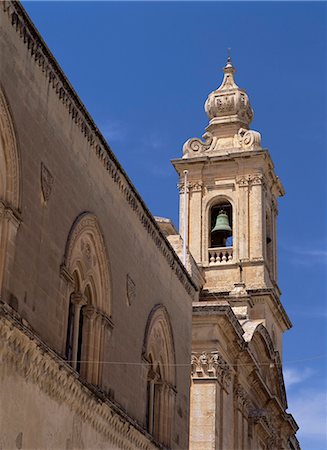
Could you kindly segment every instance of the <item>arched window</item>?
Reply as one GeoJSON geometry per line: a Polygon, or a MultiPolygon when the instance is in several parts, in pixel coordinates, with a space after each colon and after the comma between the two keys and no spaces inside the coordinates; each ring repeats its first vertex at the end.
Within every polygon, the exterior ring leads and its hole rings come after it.
{"type": "Polygon", "coordinates": [[[221,199],[212,205],[209,212],[209,228],[208,232],[209,234],[208,238],[209,246],[209,264],[216,264],[231,261],[233,257],[233,212],[231,203],[225,199],[221,199]]]}
{"type": "Polygon", "coordinates": [[[8,276],[11,272],[11,266],[14,260],[15,246],[15,238],[20,222],[19,218],[20,202],[20,167],[18,151],[15,132],[8,104],[0,85],[0,246],[1,250],[0,255],[0,296],[4,299],[9,300],[8,287],[8,276]]]}
{"type": "Polygon", "coordinates": [[[67,319],[65,353],[68,363],[87,380],[94,384],[100,384],[104,345],[109,338],[112,330],[111,313],[111,289],[109,265],[103,238],[96,219],[92,214],[84,213],[76,221],[71,230],[66,247],[64,261],[62,268],[66,278],[70,280],[71,289],[67,291],[67,319]]]}
{"type": "Polygon", "coordinates": [[[167,311],[162,305],[157,305],[150,314],[147,323],[143,349],[143,357],[148,366],[146,383],[147,383],[146,393],[147,397],[146,416],[146,425],[148,432],[164,445],[169,446],[171,441],[171,431],[175,401],[176,392],[175,381],[176,377],[175,370],[175,356],[172,332],[167,311]]]}

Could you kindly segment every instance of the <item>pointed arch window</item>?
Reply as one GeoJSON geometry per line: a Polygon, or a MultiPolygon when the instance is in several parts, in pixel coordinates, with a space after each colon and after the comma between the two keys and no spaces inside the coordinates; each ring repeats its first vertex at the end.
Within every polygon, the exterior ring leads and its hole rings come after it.
{"type": "Polygon", "coordinates": [[[0,246],[1,250],[0,255],[0,297],[16,308],[18,306],[10,295],[8,287],[9,279],[15,256],[15,242],[18,228],[20,224],[19,213],[21,206],[21,171],[19,153],[14,125],[7,100],[0,85],[0,246]]]}
{"type": "Polygon", "coordinates": [[[157,305],[150,314],[146,329],[143,351],[143,357],[148,367],[146,381],[146,427],[149,433],[153,435],[158,441],[167,446],[171,444],[171,433],[176,392],[175,381],[176,377],[175,372],[175,356],[172,332],[167,312],[163,306],[157,305]]]}
{"type": "Polygon", "coordinates": [[[84,213],[75,223],[70,233],[66,248],[64,262],[62,266],[62,272],[69,281],[65,288],[64,295],[67,299],[67,315],[66,330],[65,353],[68,363],[88,381],[94,384],[100,385],[102,376],[102,364],[105,346],[110,337],[113,325],[111,319],[111,288],[109,272],[109,265],[102,236],[94,216],[84,213]]]}

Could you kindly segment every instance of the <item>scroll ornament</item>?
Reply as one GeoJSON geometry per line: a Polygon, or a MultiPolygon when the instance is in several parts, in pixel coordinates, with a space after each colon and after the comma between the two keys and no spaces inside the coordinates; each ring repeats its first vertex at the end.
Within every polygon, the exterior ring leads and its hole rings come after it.
{"type": "Polygon", "coordinates": [[[183,156],[186,157],[189,155],[193,155],[199,153],[203,153],[209,150],[213,142],[213,136],[211,133],[207,132],[205,133],[204,133],[202,137],[204,139],[204,143],[201,139],[197,138],[194,138],[188,139],[185,143],[183,147],[183,156]]]}
{"type": "Polygon", "coordinates": [[[260,133],[252,130],[247,130],[243,128],[240,128],[237,135],[235,135],[235,143],[237,147],[240,147],[245,150],[252,150],[261,148],[261,137],[260,133]]]}

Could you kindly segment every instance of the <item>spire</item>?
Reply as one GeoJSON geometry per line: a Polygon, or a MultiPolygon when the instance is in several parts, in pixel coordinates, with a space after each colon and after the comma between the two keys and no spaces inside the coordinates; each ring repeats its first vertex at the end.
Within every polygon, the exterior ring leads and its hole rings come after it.
{"type": "Polygon", "coordinates": [[[224,73],[225,71],[225,70],[229,68],[233,68],[232,62],[231,59],[231,55],[230,50],[232,49],[228,48],[227,51],[228,49],[228,56],[226,65],[224,69],[224,73]]]}
{"type": "Polygon", "coordinates": [[[236,70],[233,65],[231,59],[230,52],[230,48],[228,48],[228,55],[227,62],[224,68],[223,67],[224,77],[222,83],[218,89],[216,90],[233,89],[237,89],[238,87],[235,82],[234,77],[236,70]]]}

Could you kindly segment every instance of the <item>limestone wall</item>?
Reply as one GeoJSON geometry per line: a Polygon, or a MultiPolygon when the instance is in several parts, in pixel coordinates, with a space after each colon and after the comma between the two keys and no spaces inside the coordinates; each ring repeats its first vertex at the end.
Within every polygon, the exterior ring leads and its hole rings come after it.
{"type": "MultiPolygon", "coordinates": [[[[20,170],[20,207],[17,213],[20,223],[15,240],[15,251],[6,284],[2,286],[2,296],[19,314],[38,337],[64,357],[67,331],[68,299],[63,293],[64,278],[60,269],[63,262],[68,236],[74,222],[84,212],[90,212],[96,218],[105,243],[110,276],[112,333],[105,343],[105,358],[103,362],[101,387],[134,419],[144,427],[146,419],[146,375],[142,353],[146,324],[152,308],[159,303],[165,307],[171,324],[176,360],[180,365],[176,368],[176,414],[173,421],[172,441],[175,448],[186,448],[188,441],[189,385],[189,363],[191,351],[191,303],[196,293],[195,286],[159,230],[155,222],[126,176],[77,97],[43,44],[19,5],[3,2],[0,8],[1,29],[0,40],[0,84],[8,103],[17,141],[20,170]]],[[[65,420],[67,412],[63,412],[62,420],[72,431],[74,418],[65,420]]],[[[29,433],[37,435],[36,421],[32,421],[29,433]]],[[[53,433],[44,421],[45,433],[53,433]]],[[[17,400],[24,385],[20,383],[17,393],[17,400]]],[[[17,426],[10,436],[21,431],[17,426]]],[[[13,378],[7,388],[13,387],[13,378]]]]}

